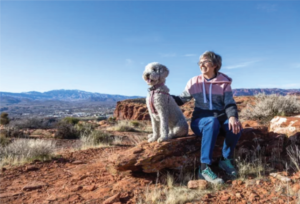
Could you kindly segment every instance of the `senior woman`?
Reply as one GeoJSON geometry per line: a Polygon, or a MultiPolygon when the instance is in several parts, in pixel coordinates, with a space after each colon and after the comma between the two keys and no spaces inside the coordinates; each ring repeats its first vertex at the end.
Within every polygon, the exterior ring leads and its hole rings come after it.
{"type": "Polygon", "coordinates": [[[232,164],[233,155],[234,149],[241,135],[241,125],[238,119],[237,107],[232,95],[231,85],[232,79],[219,71],[222,64],[222,60],[221,56],[211,51],[207,51],[201,55],[198,64],[202,73],[201,75],[193,77],[188,82],[183,93],[179,96],[173,96],[179,106],[194,98],[195,102],[195,106],[192,117],[191,124],[191,128],[196,135],[202,137],[201,152],[201,156],[200,160],[201,164],[199,168],[198,177],[212,183],[219,184],[224,183],[223,179],[217,177],[217,175],[211,170],[210,166],[212,163],[212,156],[218,134],[220,129],[222,129],[226,132],[222,152],[222,157],[219,161],[219,167],[225,171],[230,176],[235,178],[237,174],[236,170],[232,164]]]}

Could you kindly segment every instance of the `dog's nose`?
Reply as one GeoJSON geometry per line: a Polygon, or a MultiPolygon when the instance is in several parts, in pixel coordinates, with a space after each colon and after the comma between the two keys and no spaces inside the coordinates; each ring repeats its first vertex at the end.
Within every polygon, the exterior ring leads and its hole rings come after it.
{"type": "Polygon", "coordinates": [[[150,73],[147,73],[146,76],[148,79],[150,75],[150,73]]]}

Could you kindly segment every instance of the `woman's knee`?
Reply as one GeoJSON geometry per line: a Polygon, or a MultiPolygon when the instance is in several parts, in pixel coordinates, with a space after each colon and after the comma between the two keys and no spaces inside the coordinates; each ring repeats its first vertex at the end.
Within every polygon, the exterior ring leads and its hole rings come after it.
{"type": "Polygon", "coordinates": [[[214,117],[211,117],[207,118],[207,120],[205,126],[211,127],[212,128],[219,129],[220,127],[220,123],[218,119],[214,117]]]}

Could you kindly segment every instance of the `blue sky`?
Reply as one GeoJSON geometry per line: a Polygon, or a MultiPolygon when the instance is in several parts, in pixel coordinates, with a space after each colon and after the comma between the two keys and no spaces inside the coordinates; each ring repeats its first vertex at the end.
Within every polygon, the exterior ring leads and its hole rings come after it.
{"type": "Polygon", "coordinates": [[[233,78],[232,88],[300,88],[300,1],[145,1],[51,1],[1,1],[1,18],[0,91],[17,92],[38,91],[42,92],[57,89],[76,89],[93,92],[113,94],[146,96],[148,87],[142,78],[142,73],[146,64],[155,61],[166,65],[171,71],[166,83],[172,94],[180,94],[189,79],[201,73],[197,65],[199,56],[206,50],[211,50],[221,55],[223,59],[223,65],[220,71],[233,78]]]}

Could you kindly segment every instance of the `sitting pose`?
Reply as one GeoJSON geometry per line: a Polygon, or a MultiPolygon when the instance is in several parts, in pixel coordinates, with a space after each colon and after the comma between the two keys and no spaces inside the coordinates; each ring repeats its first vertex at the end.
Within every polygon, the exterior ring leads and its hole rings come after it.
{"type": "Polygon", "coordinates": [[[200,179],[204,179],[212,183],[219,184],[224,182],[222,179],[217,177],[210,167],[212,163],[212,156],[216,141],[220,128],[222,128],[226,133],[222,151],[222,157],[219,162],[219,167],[225,171],[229,175],[233,177],[237,177],[237,173],[232,163],[234,149],[241,135],[241,125],[238,119],[237,107],[232,95],[231,84],[232,80],[224,74],[219,72],[222,64],[222,60],[221,56],[211,51],[208,51],[201,55],[198,64],[202,73],[201,75],[193,77],[188,82],[183,93],[179,96],[173,96],[179,106],[194,98],[195,102],[195,106],[192,117],[191,124],[191,128],[196,135],[202,137],[201,152],[201,156],[200,160],[201,164],[198,175],[200,179]]]}
{"type": "Polygon", "coordinates": [[[146,101],[152,124],[153,134],[148,135],[148,142],[153,142],[155,141],[160,142],[168,140],[172,138],[177,137],[186,136],[188,132],[188,125],[184,116],[181,110],[178,106],[174,100],[169,94],[169,89],[165,85],[166,77],[168,76],[169,72],[166,66],[155,62],[147,64],[143,73],[143,78],[147,83],[150,86],[148,95],[146,101]]]}

